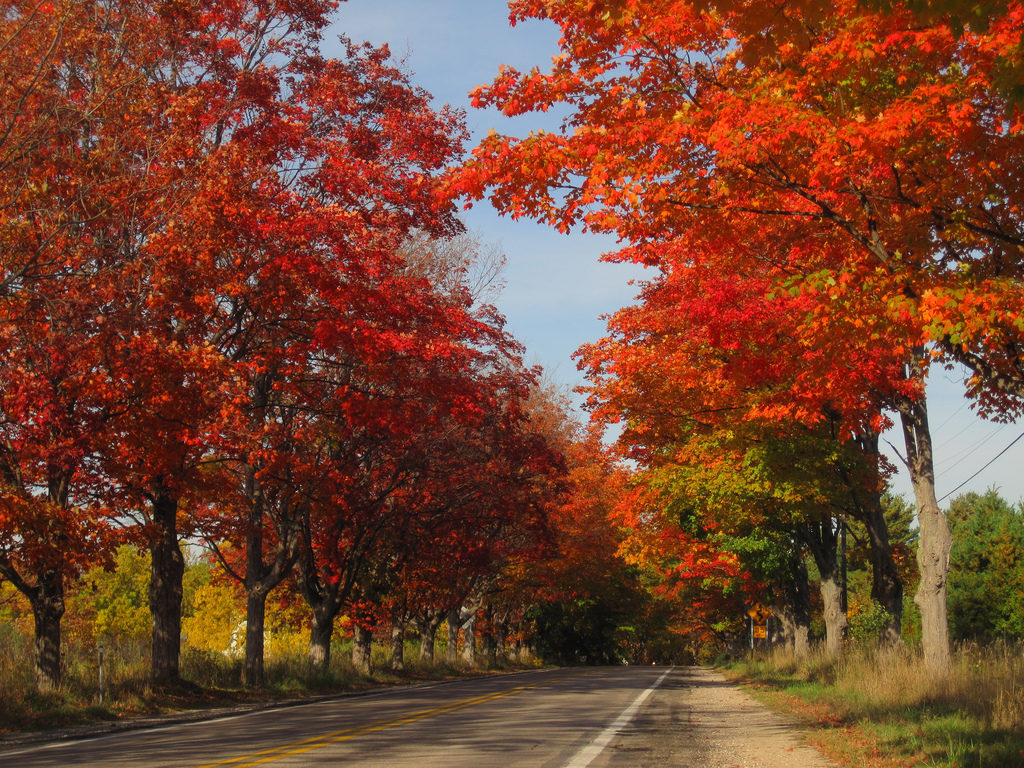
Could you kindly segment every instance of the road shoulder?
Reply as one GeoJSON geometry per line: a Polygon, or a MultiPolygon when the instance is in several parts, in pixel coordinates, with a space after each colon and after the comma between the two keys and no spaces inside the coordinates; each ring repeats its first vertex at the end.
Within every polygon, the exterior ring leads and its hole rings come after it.
{"type": "Polygon", "coordinates": [[[678,667],[666,680],[631,724],[619,734],[593,768],[758,768],[836,768],[837,764],[826,759],[820,752],[803,741],[801,728],[792,720],[767,708],[713,669],[702,667],[678,667]]]}

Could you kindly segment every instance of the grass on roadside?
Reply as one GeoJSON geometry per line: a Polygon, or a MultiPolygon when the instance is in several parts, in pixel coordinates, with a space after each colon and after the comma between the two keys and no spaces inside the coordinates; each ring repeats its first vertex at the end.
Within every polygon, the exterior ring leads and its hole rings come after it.
{"type": "Polygon", "coordinates": [[[395,673],[388,668],[390,649],[374,646],[374,673],[368,677],[357,672],[349,663],[351,644],[339,643],[332,651],[332,661],[328,671],[313,670],[301,655],[270,657],[265,664],[265,686],[255,691],[241,686],[242,660],[185,647],[180,660],[181,677],[199,685],[179,690],[155,690],[149,685],[147,660],[133,649],[108,655],[105,665],[104,696],[100,702],[96,663],[77,653],[65,659],[61,689],[46,693],[36,692],[33,679],[31,646],[19,647],[16,641],[0,645],[0,735],[28,731],[55,729],[189,709],[211,708],[253,702],[305,697],[353,691],[375,686],[444,679],[483,671],[438,660],[422,664],[416,657],[416,648],[409,646],[405,671],[395,673]]]}
{"type": "Polygon", "coordinates": [[[928,673],[919,654],[907,649],[851,648],[841,660],[833,661],[818,652],[801,661],[781,652],[731,662],[724,671],[747,682],[753,694],[774,708],[791,713],[814,729],[810,739],[828,755],[844,765],[862,768],[903,768],[908,765],[935,768],[1005,768],[1024,765],[1024,645],[1000,644],[986,648],[966,645],[957,651],[950,676],[938,679],[928,673]]]}

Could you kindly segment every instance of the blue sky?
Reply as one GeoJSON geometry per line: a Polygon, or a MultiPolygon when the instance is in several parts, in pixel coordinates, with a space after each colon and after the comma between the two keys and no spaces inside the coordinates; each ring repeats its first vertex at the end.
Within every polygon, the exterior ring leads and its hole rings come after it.
{"type": "MultiPolygon", "coordinates": [[[[349,0],[340,4],[336,23],[325,39],[325,51],[331,52],[331,39],[342,33],[354,40],[389,44],[393,56],[404,61],[415,82],[433,95],[437,105],[446,104],[466,110],[471,146],[490,129],[522,136],[532,128],[552,127],[552,113],[509,120],[493,110],[473,110],[469,105],[468,91],[493,79],[501,63],[525,69],[535,66],[546,67],[557,52],[558,31],[553,24],[536,20],[510,28],[505,0],[349,0]]],[[[644,275],[640,268],[598,262],[601,253],[617,249],[614,238],[578,234],[562,235],[543,225],[500,217],[484,202],[464,214],[466,225],[486,243],[497,245],[507,255],[506,287],[498,303],[507,318],[510,331],[527,347],[527,362],[541,364],[555,380],[570,388],[583,382],[571,356],[580,345],[604,335],[605,324],[599,317],[632,302],[636,292],[629,282],[644,275]]],[[[936,369],[932,374],[928,398],[936,455],[936,483],[939,497],[949,492],[989,462],[1024,430],[1022,425],[997,425],[976,419],[959,394],[961,375],[936,369]]],[[[961,489],[980,492],[995,485],[1009,501],[1024,499],[1024,438],[961,489]]],[[[912,493],[904,472],[895,481],[895,489],[912,500],[912,493]]],[[[902,451],[902,436],[894,430],[885,436],[902,451]]]]}
{"type": "MultiPolygon", "coordinates": [[[[546,65],[557,51],[558,32],[553,24],[532,21],[511,29],[504,0],[435,0],[429,3],[412,0],[350,0],[340,5],[336,29],[354,39],[389,44],[394,57],[403,59],[416,84],[433,94],[436,104],[464,108],[472,137],[469,148],[491,128],[519,135],[541,126],[556,127],[554,114],[510,120],[494,110],[471,109],[467,93],[473,88],[491,80],[502,63],[523,67],[546,65]]],[[[615,238],[576,234],[561,235],[550,228],[530,221],[502,218],[484,201],[463,214],[467,226],[485,242],[499,246],[506,256],[505,289],[499,302],[513,334],[527,346],[527,363],[540,363],[557,380],[571,387],[583,382],[570,355],[581,345],[604,334],[605,323],[599,317],[631,302],[636,292],[628,281],[643,274],[639,267],[599,263],[600,253],[616,249],[615,238]]]]}

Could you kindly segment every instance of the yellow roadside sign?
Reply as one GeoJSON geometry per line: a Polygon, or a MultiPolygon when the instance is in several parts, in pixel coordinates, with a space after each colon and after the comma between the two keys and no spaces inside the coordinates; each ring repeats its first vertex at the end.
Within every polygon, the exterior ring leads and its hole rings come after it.
{"type": "Polygon", "coordinates": [[[755,624],[762,625],[766,623],[767,619],[771,614],[771,610],[758,601],[748,609],[748,614],[753,620],[755,624]]]}
{"type": "Polygon", "coordinates": [[[752,629],[753,631],[753,638],[758,639],[767,639],[767,628],[764,624],[755,625],[752,629]]]}

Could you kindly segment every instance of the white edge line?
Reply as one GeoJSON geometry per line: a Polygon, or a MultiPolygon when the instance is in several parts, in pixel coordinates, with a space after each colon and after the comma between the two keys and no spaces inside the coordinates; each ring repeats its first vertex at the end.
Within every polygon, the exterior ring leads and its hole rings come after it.
{"type": "Polygon", "coordinates": [[[663,681],[675,667],[670,667],[648,688],[639,694],[627,708],[589,744],[580,749],[563,768],[586,768],[603,750],[607,745],[630,721],[645,701],[663,681]]]}

